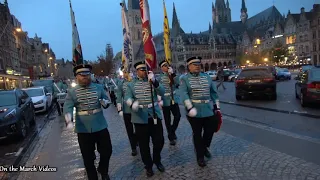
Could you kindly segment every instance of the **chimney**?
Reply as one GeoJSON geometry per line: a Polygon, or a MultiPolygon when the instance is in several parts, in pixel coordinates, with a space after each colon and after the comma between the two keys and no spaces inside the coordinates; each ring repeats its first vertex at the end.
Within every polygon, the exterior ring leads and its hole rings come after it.
{"type": "Polygon", "coordinates": [[[301,13],[305,13],[305,8],[303,6],[301,9],[301,13]]]}

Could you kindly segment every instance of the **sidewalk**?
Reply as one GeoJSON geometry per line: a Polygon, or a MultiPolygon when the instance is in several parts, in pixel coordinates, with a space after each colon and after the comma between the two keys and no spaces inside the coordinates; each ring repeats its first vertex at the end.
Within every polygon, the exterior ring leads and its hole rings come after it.
{"type": "MultiPolygon", "coordinates": [[[[183,115],[177,132],[178,142],[175,147],[170,146],[165,133],[165,145],[162,154],[162,162],[166,168],[166,172],[160,173],[154,166],[155,175],[152,179],[208,179],[212,180],[233,179],[253,180],[266,179],[320,179],[320,166],[305,161],[288,155],[227,134],[221,131],[214,136],[211,148],[213,158],[208,161],[208,166],[204,168],[200,168],[196,163],[192,141],[190,126],[185,118],[183,109],[183,115]]],[[[35,148],[26,166],[39,165],[47,165],[58,168],[57,172],[48,173],[30,172],[20,173],[18,180],[57,180],[59,179],[78,180],[86,179],[85,171],[77,140],[76,133],[64,130],[64,124],[62,119],[57,119],[47,124],[48,131],[42,134],[42,139],[37,148],[35,148]]],[[[139,155],[135,157],[132,157],[123,121],[119,117],[114,107],[110,107],[105,112],[108,116],[110,134],[112,139],[113,151],[110,163],[110,168],[109,172],[111,179],[146,179],[145,172],[139,155]]],[[[99,158],[97,153],[97,160],[99,158]]]]}

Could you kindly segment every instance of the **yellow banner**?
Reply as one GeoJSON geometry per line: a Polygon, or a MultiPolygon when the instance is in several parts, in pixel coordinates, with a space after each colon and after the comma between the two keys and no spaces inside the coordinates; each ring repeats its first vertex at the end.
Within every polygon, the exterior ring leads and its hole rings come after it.
{"type": "Polygon", "coordinates": [[[163,0],[164,16],[164,32],[163,39],[164,43],[165,57],[168,64],[171,64],[171,54],[170,37],[170,33],[169,22],[168,20],[166,8],[164,0],[163,0]]]}

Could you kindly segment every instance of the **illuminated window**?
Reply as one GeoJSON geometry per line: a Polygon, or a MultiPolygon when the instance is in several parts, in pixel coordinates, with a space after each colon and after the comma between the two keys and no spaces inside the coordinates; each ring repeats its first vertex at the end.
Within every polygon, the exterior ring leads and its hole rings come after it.
{"type": "Polygon", "coordinates": [[[259,38],[258,40],[257,38],[256,43],[257,44],[259,45],[261,43],[259,38]]]}

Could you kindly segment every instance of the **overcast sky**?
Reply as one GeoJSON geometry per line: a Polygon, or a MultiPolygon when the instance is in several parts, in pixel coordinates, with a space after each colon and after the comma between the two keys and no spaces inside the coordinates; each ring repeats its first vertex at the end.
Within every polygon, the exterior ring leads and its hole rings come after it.
{"type": "MultiPolygon", "coordinates": [[[[16,16],[22,24],[23,30],[28,31],[30,37],[34,37],[35,33],[42,38],[43,42],[48,42],[58,58],[72,59],[72,41],[71,37],[72,33],[71,29],[69,1],[65,0],[8,0],[9,6],[12,14],[16,16]]],[[[84,59],[91,60],[95,60],[97,56],[103,52],[107,43],[111,43],[114,49],[114,54],[122,49],[122,40],[121,9],[119,4],[121,0],[73,0],[72,3],[75,15],[83,51],[84,59]]],[[[172,20],[173,1],[174,2],[181,25],[185,32],[198,32],[207,30],[210,22],[212,22],[212,13],[211,8],[212,0],[166,0],[167,11],[170,25],[172,20]]],[[[320,0],[246,0],[249,18],[250,17],[268,8],[274,4],[282,14],[286,14],[290,8],[291,13],[299,13],[302,6],[305,7],[306,11],[310,11],[314,3],[320,4],[320,0]]],[[[163,28],[163,17],[162,0],[149,0],[151,20],[152,22],[152,30],[154,34],[160,33],[163,28]]],[[[232,20],[236,21],[240,20],[241,0],[229,0],[232,13],[232,20]]]]}

